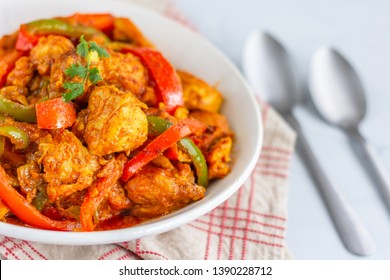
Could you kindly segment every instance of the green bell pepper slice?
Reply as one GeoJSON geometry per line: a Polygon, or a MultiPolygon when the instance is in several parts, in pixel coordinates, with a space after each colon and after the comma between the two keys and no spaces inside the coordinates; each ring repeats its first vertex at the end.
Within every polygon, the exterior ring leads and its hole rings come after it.
{"type": "Polygon", "coordinates": [[[1,125],[0,128],[0,136],[8,137],[10,140],[12,144],[14,144],[16,149],[26,149],[29,144],[29,138],[27,134],[22,130],[16,127],[9,125],[1,125]]]}
{"type": "Polygon", "coordinates": [[[8,115],[14,118],[15,120],[25,122],[32,123],[36,123],[36,115],[35,106],[26,106],[7,99],[0,95],[0,113],[8,115]]]}
{"type": "MultiPolygon", "coordinates": [[[[197,179],[197,184],[204,187],[208,187],[208,169],[206,161],[203,154],[197,146],[190,138],[184,138],[178,141],[178,147],[188,153],[194,165],[196,171],[197,179]]],[[[147,116],[148,124],[148,132],[150,135],[157,136],[159,135],[169,128],[173,124],[168,121],[158,117],[152,116],[147,116]]]]}
{"type": "Polygon", "coordinates": [[[20,26],[18,37],[16,44],[16,49],[19,50],[26,51],[32,49],[37,43],[40,35],[48,35],[53,34],[62,35],[68,37],[73,37],[77,38],[83,35],[87,38],[100,38],[107,43],[111,40],[101,31],[94,28],[81,25],[76,25],[76,26],[69,24],[62,20],[58,19],[41,19],[20,26]]]}

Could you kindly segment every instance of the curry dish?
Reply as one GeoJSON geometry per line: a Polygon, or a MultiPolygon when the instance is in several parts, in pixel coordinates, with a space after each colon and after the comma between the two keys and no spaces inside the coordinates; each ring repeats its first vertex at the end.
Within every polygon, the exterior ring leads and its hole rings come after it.
{"type": "Polygon", "coordinates": [[[175,69],[159,50],[142,34],[132,21],[107,14],[75,14],[68,17],[39,20],[24,24],[13,34],[3,36],[0,41],[0,218],[3,222],[51,230],[72,231],[92,231],[130,227],[143,221],[170,213],[203,198],[209,181],[225,177],[231,171],[229,166],[233,135],[225,117],[219,113],[223,98],[218,90],[190,73],[175,69]]]}

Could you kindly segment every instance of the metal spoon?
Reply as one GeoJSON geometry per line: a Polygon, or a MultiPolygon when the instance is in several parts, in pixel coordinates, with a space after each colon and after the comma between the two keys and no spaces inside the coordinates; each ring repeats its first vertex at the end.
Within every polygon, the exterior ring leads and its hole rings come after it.
{"type": "Polygon", "coordinates": [[[307,167],[318,186],[340,236],[345,246],[349,251],[358,255],[370,255],[375,249],[375,245],[370,235],[363,224],[336,187],[331,184],[315,157],[308,143],[298,122],[293,115],[292,110],[299,97],[298,82],[289,55],[285,49],[277,40],[267,33],[255,32],[249,36],[244,46],[243,55],[243,70],[248,79],[258,94],[261,94],[265,100],[269,102],[289,123],[298,132],[298,150],[307,167]]]}
{"type": "Polygon", "coordinates": [[[390,212],[390,178],[383,163],[373,148],[365,139],[361,134],[358,127],[366,112],[366,101],[363,87],[356,73],[352,67],[344,57],[340,53],[333,49],[324,47],[319,49],[315,54],[312,60],[309,81],[309,86],[313,102],[324,119],[330,123],[343,129],[350,138],[356,150],[362,158],[376,181],[382,198],[390,212]]]}

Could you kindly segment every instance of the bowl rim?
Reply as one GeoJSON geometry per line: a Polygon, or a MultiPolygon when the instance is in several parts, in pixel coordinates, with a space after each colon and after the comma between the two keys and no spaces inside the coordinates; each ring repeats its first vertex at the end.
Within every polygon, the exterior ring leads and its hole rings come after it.
{"type": "MultiPolygon", "coordinates": [[[[255,137],[257,143],[253,155],[241,174],[230,187],[216,196],[212,200],[197,204],[193,203],[168,215],[147,221],[132,227],[112,230],[87,232],[66,232],[46,230],[24,226],[16,225],[0,222],[0,234],[10,237],[47,244],[64,245],[89,245],[108,244],[133,240],[166,232],[191,222],[215,208],[221,204],[236,192],[244,183],[250,175],[254,168],[259,157],[263,143],[263,130],[262,117],[260,113],[260,109],[254,93],[236,66],[218,49],[206,39],[206,38],[158,12],[131,2],[125,2],[122,0],[109,0],[112,5],[124,5],[133,9],[137,12],[151,15],[163,21],[169,21],[177,27],[191,33],[191,36],[196,36],[197,40],[201,40],[223,63],[233,71],[235,78],[239,79],[245,89],[252,104],[258,125],[258,129],[256,134],[250,136],[255,137]],[[180,216],[185,214],[185,219],[175,217],[180,216]]],[[[33,3],[39,6],[39,3],[43,3],[48,0],[38,0],[33,3]]],[[[104,0],[100,0],[100,2],[109,2],[104,0]]],[[[207,200],[205,196],[201,201],[207,200]]]]}

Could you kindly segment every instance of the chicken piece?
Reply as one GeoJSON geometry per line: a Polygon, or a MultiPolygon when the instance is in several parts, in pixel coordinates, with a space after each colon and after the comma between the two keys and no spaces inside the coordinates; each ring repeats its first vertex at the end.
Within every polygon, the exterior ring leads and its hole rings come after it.
{"type": "Polygon", "coordinates": [[[134,23],[130,20],[126,18],[115,18],[114,23],[113,37],[114,41],[126,42],[136,45],[134,46],[139,46],[151,48],[154,48],[153,44],[147,39],[146,38],[134,23]]]}
{"type": "Polygon", "coordinates": [[[181,81],[183,90],[183,95],[185,107],[191,110],[201,110],[211,112],[218,112],[221,106],[223,100],[222,95],[217,89],[212,87],[202,80],[186,72],[182,71],[177,71],[181,81]]]}
{"type": "Polygon", "coordinates": [[[209,112],[203,111],[197,111],[190,113],[190,117],[194,118],[208,125],[208,129],[201,135],[192,137],[197,145],[205,154],[211,147],[218,139],[223,137],[232,135],[227,119],[222,115],[218,113],[209,112]]]}
{"type": "Polygon", "coordinates": [[[16,32],[14,33],[9,35],[5,35],[0,38],[0,56],[2,55],[8,51],[14,49],[15,44],[18,36],[18,32],[16,32]]]}
{"type": "Polygon", "coordinates": [[[88,117],[88,111],[87,109],[83,109],[78,113],[77,118],[71,129],[71,132],[84,144],[85,144],[84,135],[83,137],[86,128],[88,117]]]}
{"type": "Polygon", "coordinates": [[[188,164],[179,164],[175,170],[165,169],[158,167],[149,164],[137,173],[133,178],[129,180],[125,186],[127,191],[127,195],[135,205],[131,210],[131,214],[136,217],[148,217],[148,218],[160,216],[181,208],[190,203],[204,198],[205,188],[194,183],[194,176],[188,164]]]}
{"type": "Polygon", "coordinates": [[[27,100],[26,96],[28,93],[28,89],[24,87],[12,86],[7,86],[0,89],[0,95],[12,101],[18,102],[19,103],[23,105],[29,105],[27,100]]]}
{"type": "Polygon", "coordinates": [[[29,58],[24,56],[19,59],[15,64],[15,68],[8,74],[7,81],[7,85],[11,85],[16,86],[23,88],[26,87],[30,80],[33,78],[34,74],[34,66],[30,59],[29,58]]]}
{"type": "Polygon", "coordinates": [[[98,209],[95,215],[97,216],[100,224],[112,219],[118,217],[133,205],[131,201],[127,197],[124,192],[122,188],[123,193],[116,193],[117,189],[114,185],[110,190],[106,200],[105,200],[100,204],[98,209]]]}
{"type": "Polygon", "coordinates": [[[68,52],[73,51],[75,48],[70,40],[62,36],[54,35],[49,36],[40,38],[38,43],[31,51],[30,58],[32,63],[37,67],[39,74],[46,75],[50,73],[51,68],[52,64],[64,54],[68,52]]]}
{"type": "Polygon", "coordinates": [[[84,138],[91,152],[97,155],[102,156],[121,151],[128,153],[140,146],[147,140],[148,125],[145,113],[141,109],[147,107],[130,93],[125,93],[112,86],[103,86],[95,88],[91,94],[88,105],[89,113],[84,138]]]}
{"type": "Polygon", "coordinates": [[[87,188],[80,191],[75,192],[67,197],[63,197],[57,201],[56,206],[63,209],[68,209],[72,207],[79,207],[81,206],[83,202],[88,189],[87,188]]]}
{"type": "Polygon", "coordinates": [[[120,184],[115,184],[110,190],[107,199],[111,208],[116,211],[118,211],[128,209],[133,205],[129,198],[126,195],[125,191],[122,186],[118,185],[120,184]]]}
{"type": "Polygon", "coordinates": [[[14,168],[18,168],[26,163],[26,154],[22,152],[15,149],[13,144],[10,141],[6,140],[5,142],[3,151],[0,157],[1,163],[9,176],[11,177],[12,181],[11,185],[14,186],[18,186],[19,184],[14,168]]]}
{"type": "Polygon", "coordinates": [[[27,97],[28,103],[31,104],[35,104],[38,102],[47,98],[48,94],[47,95],[48,86],[50,83],[50,77],[45,76],[35,75],[31,80],[28,85],[29,93],[27,97]]]}
{"type": "Polygon", "coordinates": [[[83,146],[76,136],[66,129],[59,132],[52,138],[50,134],[43,138],[39,139],[39,143],[38,147],[39,151],[42,155],[41,161],[44,169],[44,173],[43,177],[48,184],[47,191],[48,196],[51,201],[55,201],[62,197],[66,197],[77,191],[83,190],[84,189],[91,185],[94,179],[94,173],[99,170],[100,166],[98,162],[97,157],[89,153],[88,149],[83,146]]]}
{"type": "Polygon", "coordinates": [[[28,87],[31,94],[36,94],[36,93],[41,91],[42,89],[47,87],[50,83],[50,77],[37,75],[33,77],[33,78],[29,84],[28,87]]]}
{"type": "Polygon", "coordinates": [[[148,86],[146,90],[143,94],[137,96],[138,99],[149,106],[154,106],[155,108],[158,104],[157,99],[154,88],[148,86]]]}
{"type": "Polygon", "coordinates": [[[113,85],[120,89],[125,91],[129,91],[140,99],[147,91],[147,87],[149,78],[147,70],[140,61],[137,57],[130,53],[124,54],[116,52],[110,52],[110,57],[106,59],[102,59],[100,65],[101,71],[101,75],[104,81],[108,84],[113,85]]]}
{"type": "Polygon", "coordinates": [[[183,107],[178,107],[180,108],[177,108],[174,114],[174,117],[179,120],[180,120],[188,118],[189,112],[187,108],[183,107]]]}
{"type": "Polygon", "coordinates": [[[27,201],[31,202],[34,197],[35,197],[38,187],[44,183],[44,180],[42,175],[40,171],[39,165],[35,161],[31,161],[26,164],[17,168],[17,172],[18,180],[20,184],[21,190],[25,195],[26,193],[27,201]]]}
{"type": "Polygon", "coordinates": [[[208,166],[208,173],[209,179],[224,178],[230,171],[230,164],[229,166],[230,158],[230,154],[232,147],[232,137],[224,137],[217,142],[213,145],[210,151],[207,155],[206,159],[208,166]]]}
{"type": "Polygon", "coordinates": [[[160,168],[174,170],[175,168],[171,162],[168,158],[162,155],[160,155],[158,156],[152,160],[153,165],[157,166],[158,167],[162,167],[160,168]]]}

